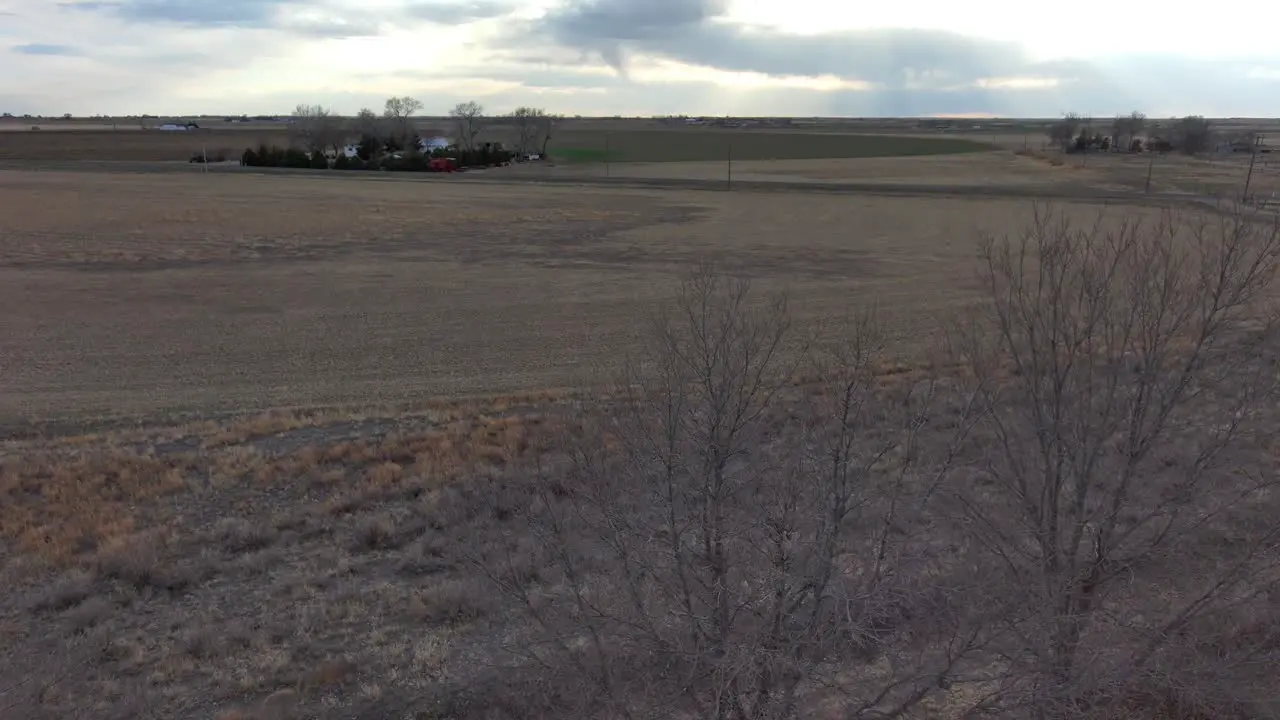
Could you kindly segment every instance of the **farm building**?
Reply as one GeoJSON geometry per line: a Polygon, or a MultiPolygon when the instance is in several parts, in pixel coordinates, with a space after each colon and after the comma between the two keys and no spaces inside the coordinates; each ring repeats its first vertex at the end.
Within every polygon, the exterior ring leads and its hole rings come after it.
{"type": "Polygon", "coordinates": [[[196,129],[200,127],[195,123],[187,123],[183,124],[171,123],[165,123],[158,126],[156,129],[163,131],[184,131],[196,129]]]}
{"type": "Polygon", "coordinates": [[[419,140],[419,146],[422,152],[427,153],[437,150],[446,149],[453,144],[449,139],[441,136],[434,136],[436,137],[423,138],[419,140]]]}

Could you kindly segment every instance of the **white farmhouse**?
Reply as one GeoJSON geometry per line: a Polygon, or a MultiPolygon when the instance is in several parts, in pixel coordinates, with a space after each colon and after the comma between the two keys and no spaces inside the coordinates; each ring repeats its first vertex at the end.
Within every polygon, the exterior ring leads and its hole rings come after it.
{"type": "Polygon", "coordinates": [[[448,138],[440,136],[424,138],[419,139],[419,146],[422,153],[430,153],[436,150],[446,149],[453,144],[448,138]]]}

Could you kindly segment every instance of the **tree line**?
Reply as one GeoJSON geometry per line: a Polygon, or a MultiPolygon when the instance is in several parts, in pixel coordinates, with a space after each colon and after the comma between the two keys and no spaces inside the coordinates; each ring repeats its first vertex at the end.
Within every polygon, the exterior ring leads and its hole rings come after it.
{"type": "Polygon", "coordinates": [[[1136,152],[1151,151],[1162,152],[1179,151],[1188,154],[1199,154],[1209,150],[1213,147],[1214,135],[1211,121],[1202,116],[1193,115],[1161,121],[1152,121],[1143,113],[1136,111],[1115,117],[1108,127],[1071,111],[1045,129],[1048,138],[1064,152],[1107,151],[1136,152]],[[1110,135],[1102,134],[1109,129],[1110,135]]]}
{"type": "MultiPolygon", "coordinates": [[[[358,137],[357,146],[362,160],[375,160],[385,154],[416,151],[420,139],[412,119],[424,106],[420,100],[409,96],[393,96],[386,100],[381,115],[370,108],[363,108],[353,117],[340,117],[323,105],[298,104],[291,115],[293,140],[308,152],[342,154],[343,147],[354,137],[358,137]]],[[[522,106],[503,116],[493,117],[487,115],[483,106],[473,101],[456,104],[448,113],[455,144],[461,152],[474,152],[480,148],[479,136],[485,129],[500,124],[514,129],[514,151],[519,154],[546,154],[557,117],[541,108],[522,106]]]]}

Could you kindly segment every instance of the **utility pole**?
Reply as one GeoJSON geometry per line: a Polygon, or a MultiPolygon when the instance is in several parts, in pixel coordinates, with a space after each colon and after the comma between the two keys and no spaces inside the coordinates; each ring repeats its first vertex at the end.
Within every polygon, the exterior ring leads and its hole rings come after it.
{"type": "Polygon", "coordinates": [[[1090,149],[1090,144],[1092,140],[1092,117],[1090,116],[1085,119],[1083,128],[1080,135],[1085,138],[1085,142],[1081,156],[1081,167],[1085,167],[1090,149]]]}
{"type": "Polygon", "coordinates": [[[1260,137],[1255,137],[1253,145],[1251,147],[1250,161],[1241,200],[1242,203],[1247,203],[1249,198],[1248,194],[1256,158],[1258,154],[1258,148],[1260,137]]]}
{"type": "Polygon", "coordinates": [[[1148,152],[1150,157],[1148,170],[1145,183],[1144,194],[1149,194],[1150,192],[1151,182],[1155,156],[1155,151],[1148,149],[1148,152]]]}
{"type": "Polygon", "coordinates": [[[731,137],[728,141],[727,150],[727,190],[732,191],[732,141],[731,137]]]}
{"type": "Polygon", "coordinates": [[[608,131],[605,132],[605,163],[606,177],[610,177],[610,135],[608,131]]]}

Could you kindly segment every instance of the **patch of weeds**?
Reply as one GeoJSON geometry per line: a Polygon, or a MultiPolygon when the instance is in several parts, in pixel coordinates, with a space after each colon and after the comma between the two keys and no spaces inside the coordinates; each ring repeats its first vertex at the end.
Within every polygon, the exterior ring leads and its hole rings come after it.
{"type": "Polygon", "coordinates": [[[251,521],[239,518],[226,519],[219,523],[216,533],[217,540],[226,551],[232,554],[238,554],[255,552],[266,548],[273,544],[277,538],[277,533],[275,528],[265,523],[251,521]]]}
{"type": "Polygon", "coordinates": [[[63,618],[72,632],[78,634],[87,632],[111,616],[115,609],[115,604],[106,598],[101,596],[91,598],[64,613],[63,618]]]}
{"type": "Polygon", "coordinates": [[[32,599],[30,606],[34,612],[60,612],[80,604],[93,595],[97,579],[92,573],[79,569],[75,569],[64,574],[51,584],[42,589],[37,596],[32,599]]]}
{"type": "Polygon", "coordinates": [[[314,506],[303,511],[293,517],[281,522],[278,528],[291,539],[296,542],[304,542],[333,534],[333,521],[328,515],[327,509],[321,506],[314,506]]]}
{"type": "Polygon", "coordinates": [[[409,533],[400,528],[390,519],[385,517],[375,517],[362,519],[358,524],[354,536],[351,549],[356,552],[367,552],[400,548],[409,538],[409,533]]]}
{"type": "Polygon", "coordinates": [[[195,574],[188,568],[176,567],[165,562],[156,542],[138,541],[117,543],[103,550],[97,557],[96,567],[99,577],[123,583],[140,592],[150,589],[174,593],[181,592],[195,582],[195,574]]]}
{"type": "Polygon", "coordinates": [[[436,536],[430,539],[424,537],[416,541],[407,548],[401,557],[396,569],[401,576],[416,576],[433,575],[453,568],[454,564],[445,558],[445,547],[436,536]]]}
{"type": "Polygon", "coordinates": [[[416,620],[432,624],[447,625],[467,623],[485,616],[495,610],[495,596],[482,582],[474,578],[445,580],[434,582],[418,594],[410,610],[416,620]]]}
{"type": "Polygon", "coordinates": [[[512,483],[499,480],[494,483],[488,497],[490,510],[494,519],[500,522],[507,522],[517,517],[529,507],[531,499],[527,488],[516,486],[512,483]]]}
{"type": "Polygon", "coordinates": [[[299,682],[301,687],[308,690],[329,688],[341,686],[354,678],[359,669],[357,663],[345,658],[341,658],[324,662],[308,672],[299,682]]]}
{"type": "Polygon", "coordinates": [[[358,493],[348,493],[331,498],[324,503],[325,508],[330,515],[337,516],[341,516],[355,513],[363,507],[367,501],[366,497],[358,493]]]}
{"type": "Polygon", "coordinates": [[[452,485],[440,490],[430,503],[424,514],[424,520],[429,527],[438,531],[457,532],[462,526],[470,524],[486,510],[486,500],[472,489],[461,489],[452,485]]]}
{"type": "Polygon", "coordinates": [[[312,476],[311,484],[325,487],[338,485],[346,480],[347,473],[345,469],[341,468],[331,468],[318,473],[312,476]]]}
{"type": "Polygon", "coordinates": [[[198,660],[206,660],[217,656],[219,633],[221,632],[210,626],[203,626],[190,629],[181,636],[181,646],[186,655],[198,660]]]}
{"type": "Polygon", "coordinates": [[[387,461],[379,464],[369,469],[366,474],[366,478],[367,482],[374,486],[383,487],[397,483],[403,476],[403,468],[399,463],[387,461]]]}
{"type": "Polygon", "coordinates": [[[286,553],[281,548],[269,548],[264,550],[237,556],[231,565],[236,571],[246,576],[253,576],[265,574],[269,569],[282,565],[286,560],[286,553]]]}

